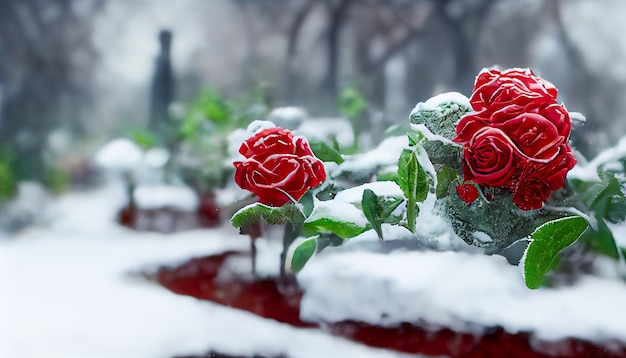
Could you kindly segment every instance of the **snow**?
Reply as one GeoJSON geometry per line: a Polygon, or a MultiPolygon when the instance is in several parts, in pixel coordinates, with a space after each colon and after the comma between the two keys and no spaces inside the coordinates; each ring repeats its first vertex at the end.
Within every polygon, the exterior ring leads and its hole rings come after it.
{"type": "Polygon", "coordinates": [[[340,170],[347,172],[372,172],[378,167],[397,165],[398,161],[403,149],[408,146],[408,140],[406,136],[394,136],[385,139],[373,150],[355,155],[347,158],[346,161],[339,165],[340,170]]]}
{"type": "Polygon", "coordinates": [[[586,181],[592,181],[601,182],[601,179],[598,175],[598,169],[602,166],[626,157],[626,137],[621,138],[616,146],[607,149],[598,154],[595,158],[585,165],[576,165],[568,174],[568,178],[573,179],[578,179],[586,181]]]}
{"type": "Polygon", "coordinates": [[[335,199],[334,200],[324,201],[316,200],[313,212],[311,214],[306,220],[306,222],[314,222],[321,219],[328,218],[340,222],[348,222],[363,228],[369,223],[362,211],[352,204],[339,201],[335,199]]]}
{"type": "Polygon", "coordinates": [[[96,164],[103,168],[116,171],[132,171],[141,162],[143,154],[140,148],[135,143],[128,139],[124,138],[119,138],[111,141],[104,145],[96,154],[94,158],[96,164]]]}
{"type": "Polygon", "coordinates": [[[270,121],[283,128],[294,130],[298,128],[308,117],[307,111],[302,108],[298,107],[279,107],[274,109],[268,114],[267,119],[270,121]]]}
{"type": "Polygon", "coordinates": [[[242,143],[247,139],[251,137],[255,134],[265,129],[276,127],[276,126],[272,121],[255,120],[250,123],[246,129],[238,128],[228,134],[227,138],[229,158],[226,159],[224,164],[227,166],[231,166],[233,161],[243,160],[244,158],[239,152],[242,143]]]}
{"type": "MultiPolygon", "coordinates": [[[[387,242],[397,240],[406,240],[415,236],[413,233],[403,226],[384,223],[381,226],[383,240],[387,242]]],[[[364,242],[374,242],[379,243],[380,239],[374,229],[370,229],[352,238],[345,243],[342,247],[349,249],[355,245],[359,245],[364,242]]]]}
{"type": "Polygon", "coordinates": [[[470,108],[471,106],[468,98],[462,94],[457,92],[446,92],[432,97],[425,102],[419,102],[414,108],[411,112],[411,116],[415,114],[420,111],[425,110],[430,111],[441,110],[440,106],[449,103],[453,103],[470,108]]]}
{"type": "Polygon", "coordinates": [[[366,189],[372,190],[377,196],[403,197],[403,193],[397,183],[392,181],[382,181],[376,182],[368,183],[340,191],[334,198],[334,202],[353,203],[359,203],[362,201],[363,193],[366,189]]]}
{"type": "Polygon", "coordinates": [[[184,211],[195,211],[198,206],[199,200],[195,192],[189,187],[180,185],[176,186],[172,185],[155,185],[141,185],[135,188],[134,193],[134,198],[138,207],[144,209],[157,209],[167,207],[184,211]]]}
{"type": "Polygon", "coordinates": [[[157,147],[147,150],[143,159],[144,164],[152,168],[162,168],[166,164],[170,157],[169,151],[166,148],[157,147]]]}
{"type": "MultiPolygon", "coordinates": [[[[161,287],[129,273],[152,269],[163,264],[173,264],[195,257],[249,247],[248,239],[240,235],[228,224],[218,229],[194,231],[169,235],[133,232],[114,225],[112,219],[123,201],[123,186],[113,186],[97,191],[71,194],[60,198],[50,210],[55,219],[46,226],[31,228],[0,242],[0,357],[24,358],[37,357],[70,358],[139,358],[170,357],[188,354],[202,355],[212,350],[228,354],[249,356],[260,354],[272,356],[282,354],[292,357],[358,357],[375,358],[410,357],[403,354],[368,347],[331,336],[317,329],[298,329],[245,312],[184,296],[176,295],[161,287]]],[[[262,251],[273,252],[260,245],[262,251]]]]}
{"type": "Polygon", "coordinates": [[[355,140],[352,125],[348,119],[340,117],[332,118],[310,118],[303,122],[300,126],[294,133],[305,137],[309,140],[325,141],[334,137],[341,148],[347,148],[353,145],[355,140]]]}
{"type": "Polygon", "coordinates": [[[536,333],[539,338],[549,340],[570,337],[593,340],[617,339],[626,342],[626,310],[620,309],[626,299],[626,286],[623,282],[597,277],[585,276],[577,285],[555,289],[530,290],[525,287],[520,267],[509,265],[503,257],[476,255],[459,252],[412,251],[398,250],[385,254],[354,249],[350,252],[328,250],[314,257],[297,277],[305,292],[301,304],[301,317],[309,321],[337,322],[345,320],[353,320],[385,326],[393,326],[403,322],[426,322],[431,325],[451,327],[459,331],[478,332],[485,327],[501,326],[511,333],[527,331],[536,333]]]}
{"type": "Polygon", "coordinates": [[[578,112],[569,111],[569,115],[572,122],[577,123],[575,122],[581,123],[581,124],[586,122],[586,118],[582,113],[578,112]]]}
{"type": "Polygon", "coordinates": [[[432,141],[439,141],[446,144],[458,147],[464,147],[457,143],[456,143],[449,139],[439,135],[433,133],[423,124],[415,124],[411,123],[410,128],[414,131],[421,133],[427,140],[432,141]]]}

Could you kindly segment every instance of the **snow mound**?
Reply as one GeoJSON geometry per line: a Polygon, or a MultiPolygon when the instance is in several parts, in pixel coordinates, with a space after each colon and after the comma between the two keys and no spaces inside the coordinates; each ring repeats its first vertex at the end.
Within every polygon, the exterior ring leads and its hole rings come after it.
{"type": "Polygon", "coordinates": [[[546,340],[574,337],[593,341],[615,339],[626,341],[626,310],[619,309],[626,300],[626,286],[623,282],[594,277],[585,277],[575,286],[556,289],[529,290],[525,287],[519,267],[509,265],[503,257],[476,255],[458,252],[410,251],[398,250],[385,254],[357,250],[349,252],[327,252],[317,256],[307,264],[298,276],[298,281],[304,291],[301,307],[301,319],[315,322],[335,322],[350,320],[391,327],[403,322],[425,322],[437,326],[450,327],[455,330],[472,332],[487,327],[500,326],[512,333],[529,331],[546,340]]]}

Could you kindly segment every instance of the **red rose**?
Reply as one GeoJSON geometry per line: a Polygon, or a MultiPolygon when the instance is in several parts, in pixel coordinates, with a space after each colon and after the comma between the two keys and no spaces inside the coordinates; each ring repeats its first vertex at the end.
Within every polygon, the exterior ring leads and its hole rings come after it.
{"type": "Polygon", "coordinates": [[[492,70],[481,72],[477,78],[474,90],[470,101],[475,112],[463,116],[456,127],[457,136],[453,140],[464,145],[464,158],[463,167],[464,179],[485,186],[506,188],[512,192],[514,203],[523,210],[537,209],[541,207],[552,191],[563,187],[567,172],[577,163],[568,144],[571,127],[570,117],[564,106],[556,103],[557,90],[550,84],[534,76],[530,70],[513,69],[504,71],[492,70]]]}
{"type": "Polygon", "coordinates": [[[512,104],[524,107],[529,104],[538,105],[554,103],[558,93],[555,87],[551,84],[542,80],[534,75],[529,69],[512,69],[501,71],[494,69],[489,70],[484,70],[477,76],[470,102],[475,111],[481,111],[487,108],[490,112],[494,112],[512,104]]]}
{"type": "Polygon", "coordinates": [[[541,115],[533,113],[524,113],[500,124],[492,124],[493,127],[500,129],[515,143],[517,149],[526,156],[527,160],[545,162],[554,159],[559,152],[559,146],[567,140],[558,134],[558,129],[551,122],[541,115]]]}
{"type": "Polygon", "coordinates": [[[559,154],[555,159],[546,164],[540,164],[528,165],[525,172],[520,177],[520,179],[512,189],[513,193],[513,202],[519,207],[524,210],[539,209],[549,197],[552,191],[562,187],[566,178],[567,172],[577,163],[570,150],[566,145],[562,145],[559,149],[559,154]]]}
{"type": "Polygon", "coordinates": [[[279,127],[272,127],[264,130],[245,140],[238,151],[247,158],[254,156],[256,156],[258,160],[265,160],[270,155],[278,153],[291,154],[295,153],[294,135],[289,131],[279,127]]]}
{"type": "Polygon", "coordinates": [[[317,186],[323,182],[326,176],[323,163],[314,156],[306,140],[301,137],[294,138],[293,134],[289,131],[278,127],[274,127],[260,132],[242,143],[240,153],[247,157],[246,161],[233,163],[236,169],[235,180],[240,187],[251,192],[259,197],[259,203],[277,207],[282,206],[290,201],[289,196],[297,201],[310,189],[317,186]]]}
{"type": "Polygon", "coordinates": [[[516,165],[519,160],[518,152],[515,146],[505,133],[498,129],[486,127],[480,130],[474,135],[469,143],[465,146],[464,155],[464,179],[482,185],[497,187],[504,186],[508,184],[516,169],[516,165]]]}
{"type": "Polygon", "coordinates": [[[497,124],[503,123],[522,114],[534,113],[542,116],[556,127],[558,134],[566,138],[569,137],[571,130],[571,121],[567,111],[563,105],[555,104],[549,104],[549,105],[538,107],[528,106],[531,108],[515,105],[511,105],[503,108],[491,114],[489,118],[490,123],[497,124]]]}

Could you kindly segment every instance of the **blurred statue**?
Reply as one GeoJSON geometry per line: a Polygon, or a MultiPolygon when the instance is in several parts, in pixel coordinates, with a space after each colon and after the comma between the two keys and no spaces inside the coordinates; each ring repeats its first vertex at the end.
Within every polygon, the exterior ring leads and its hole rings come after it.
{"type": "Polygon", "coordinates": [[[174,94],[174,82],[170,54],[172,38],[172,32],[168,30],[162,30],[159,35],[160,51],[155,62],[155,70],[151,90],[150,127],[157,137],[159,144],[169,147],[174,139],[175,133],[174,125],[169,114],[169,107],[173,100],[174,94]]]}

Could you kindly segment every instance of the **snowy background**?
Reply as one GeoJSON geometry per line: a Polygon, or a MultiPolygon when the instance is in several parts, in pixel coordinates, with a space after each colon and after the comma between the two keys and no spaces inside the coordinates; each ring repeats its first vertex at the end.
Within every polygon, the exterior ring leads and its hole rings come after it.
{"type": "Polygon", "coordinates": [[[203,355],[210,351],[242,356],[258,354],[273,356],[284,354],[290,357],[402,357],[406,355],[368,347],[331,336],[316,329],[298,329],[245,312],[175,294],[136,275],[140,271],[183,262],[190,258],[219,253],[235,249],[245,250],[250,244],[230,226],[209,230],[200,230],[171,235],[137,233],[115,225],[112,219],[124,198],[122,188],[113,186],[89,193],[69,194],[51,203],[48,211],[51,221],[0,241],[0,357],[96,358],[115,357],[141,358],[172,357],[179,355],[203,355]]]}

